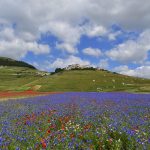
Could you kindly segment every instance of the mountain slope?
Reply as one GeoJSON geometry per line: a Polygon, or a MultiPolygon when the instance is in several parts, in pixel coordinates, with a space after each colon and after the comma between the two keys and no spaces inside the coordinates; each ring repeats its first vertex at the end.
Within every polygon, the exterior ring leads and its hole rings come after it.
{"type": "Polygon", "coordinates": [[[27,67],[20,67],[6,66],[4,67],[0,67],[0,91],[5,91],[9,90],[13,91],[20,90],[26,90],[29,88],[22,88],[23,85],[26,84],[30,83],[35,80],[40,78],[41,77],[37,76],[36,75],[37,70],[36,69],[32,69],[27,67]]]}
{"type": "Polygon", "coordinates": [[[41,78],[41,79],[34,82],[30,84],[27,85],[31,87],[32,87],[36,85],[41,85],[40,91],[66,91],[64,92],[71,91],[102,91],[100,92],[107,91],[119,91],[138,92],[150,92],[150,80],[148,79],[144,79],[132,77],[127,76],[118,74],[103,70],[68,70],[70,71],[65,71],[41,78]]]}
{"type": "Polygon", "coordinates": [[[1,56],[0,60],[1,64],[2,64],[1,60],[5,60],[2,62],[6,62],[2,67],[0,64],[0,91],[23,91],[27,90],[50,91],[64,92],[73,91],[92,91],[90,92],[96,91],[100,92],[109,91],[117,91],[138,92],[150,92],[150,79],[145,79],[133,77],[122,75],[105,70],[89,68],[83,68],[83,70],[80,68],[77,69],[73,68],[66,70],[61,69],[57,69],[58,72],[56,72],[51,75],[49,73],[40,71],[29,66],[27,67],[26,68],[26,63],[22,63],[25,64],[25,68],[20,65],[18,67],[19,62],[11,59],[3,58],[1,56]],[[18,66],[10,66],[15,63],[9,63],[12,64],[9,66],[5,66],[7,63],[7,59],[10,62],[16,61],[17,65],[18,66]]]}
{"type": "Polygon", "coordinates": [[[9,66],[22,67],[27,67],[33,69],[37,69],[35,67],[27,63],[22,61],[18,61],[10,58],[4,57],[0,57],[0,66],[9,66]]]}

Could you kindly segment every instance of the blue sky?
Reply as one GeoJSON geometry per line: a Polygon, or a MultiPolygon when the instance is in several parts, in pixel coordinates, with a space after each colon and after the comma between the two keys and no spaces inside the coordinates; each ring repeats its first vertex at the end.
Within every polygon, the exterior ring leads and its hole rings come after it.
{"type": "MultiPolygon", "coordinates": [[[[73,56],[81,58],[83,60],[87,60],[91,63],[90,64],[95,66],[104,68],[108,69],[113,70],[114,67],[116,67],[121,63],[116,60],[117,61],[113,61],[104,53],[106,52],[120,44],[130,39],[135,39],[137,38],[139,33],[135,32],[126,32],[122,30],[119,26],[114,25],[113,26],[111,29],[114,32],[119,32],[119,34],[112,40],[109,39],[108,35],[95,37],[90,37],[83,35],[80,39],[80,43],[77,44],[78,53],[73,55],[73,56]],[[90,47],[92,50],[97,49],[101,51],[103,55],[99,56],[94,56],[89,54],[89,55],[83,53],[83,50],[90,47]],[[108,64],[109,65],[100,66],[102,65],[99,66],[99,64],[101,60],[106,60],[108,64]]],[[[59,38],[58,40],[57,37],[54,36],[49,34],[44,34],[46,35],[42,35],[38,42],[41,43],[47,44],[50,46],[52,50],[50,54],[48,55],[42,54],[44,55],[34,55],[34,53],[29,51],[25,57],[21,59],[23,60],[32,64],[33,64],[41,69],[45,69],[43,65],[41,68],[40,67],[39,63],[40,64],[46,65],[43,63],[46,61],[50,61],[48,62],[53,63],[57,58],[61,58],[64,59],[70,56],[68,55],[71,55],[66,52],[56,48],[56,43],[59,42],[59,38]]],[[[133,68],[138,66],[138,64],[134,63],[123,62],[122,65],[127,65],[133,68]]],[[[46,69],[44,70],[52,71],[56,68],[48,68],[50,69],[46,69]]],[[[72,63],[71,61],[70,64],[72,63]]],[[[57,66],[60,67],[62,66],[57,66]]]]}
{"type": "Polygon", "coordinates": [[[136,0],[129,1],[119,0],[109,0],[105,1],[101,0],[78,0],[74,1],[68,0],[30,0],[26,1],[20,0],[7,0],[3,1],[0,1],[0,56],[4,56],[25,61],[32,64],[40,70],[53,71],[58,67],[65,67],[71,64],[89,65],[106,69],[129,75],[150,78],[150,21],[150,14],[149,12],[150,4],[149,0],[142,0],[144,1],[136,0]]]}

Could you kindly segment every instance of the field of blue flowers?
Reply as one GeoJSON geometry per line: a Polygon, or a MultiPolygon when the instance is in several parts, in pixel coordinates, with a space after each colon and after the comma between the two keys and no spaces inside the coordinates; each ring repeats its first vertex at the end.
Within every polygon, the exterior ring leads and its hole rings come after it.
{"type": "Polygon", "coordinates": [[[14,100],[0,101],[0,150],[39,150],[43,149],[52,150],[75,150],[73,149],[82,150],[146,150],[150,149],[150,94],[140,94],[118,93],[88,93],[76,92],[72,93],[64,93],[45,96],[39,96],[39,97],[14,100]]]}

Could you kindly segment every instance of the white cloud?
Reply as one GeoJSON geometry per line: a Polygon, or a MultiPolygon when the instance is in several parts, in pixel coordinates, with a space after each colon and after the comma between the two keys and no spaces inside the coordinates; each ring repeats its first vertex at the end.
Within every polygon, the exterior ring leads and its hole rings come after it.
{"type": "MultiPolygon", "coordinates": [[[[76,46],[80,41],[80,36],[85,35],[92,37],[106,35],[109,27],[114,24],[118,24],[122,27],[130,30],[134,29],[139,29],[144,30],[149,28],[150,20],[150,14],[149,12],[150,4],[149,0],[138,1],[136,0],[129,1],[119,0],[77,0],[73,1],[67,0],[32,0],[0,0],[0,24],[3,24],[5,26],[9,26],[15,23],[15,35],[22,40],[30,42],[36,42],[39,38],[42,32],[43,33],[49,32],[58,38],[62,42],[66,45],[66,43],[72,47],[76,50],[76,46]],[[88,20],[89,24],[88,23],[84,23],[85,20],[88,20]]],[[[110,39],[114,39],[114,35],[110,35],[110,39]]],[[[68,48],[65,49],[68,51],[68,48]]]]}
{"type": "Polygon", "coordinates": [[[82,35],[86,35],[90,37],[95,37],[105,35],[107,33],[107,29],[105,27],[89,23],[83,26],[76,25],[72,25],[65,22],[59,21],[52,21],[54,22],[50,22],[44,26],[43,26],[39,29],[43,32],[49,31],[52,35],[56,36],[61,42],[59,43],[57,43],[56,48],[63,50],[65,50],[69,53],[76,53],[78,51],[76,47],[77,44],[80,43],[80,38],[82,35]]]}
{"type": "Polygon", "coordinates": [[[0,2],[0,18],[8,22],[14,21],[18,23],[20,28],[24,29],[33,30],[33,26],[37,27],[44,24],[49,21],[58,20],[70,23],[71,24],[79,24],[82,20],[82,19],[86,18],[98,24],[108,25],[112,24],[117,23],[129,28],[144,28],[149,27],[150,22],[149,15],[150,17],[149,10],[150,4],[149,0],[138,1],[136,0],[129,1],[119,0],[105,0],[107,1],[99,0],[78,0],[74,1],[66,0],[55,0],[51,1],[47,0],[29,0],[25,1],[21,0],[6,0],[0,2]]]}
{"type": "Polygon", "coordinates": [[[5,28],[2,30],[0,30],[0,40],[4,40],[9,41],[13,40],[15,38],[14,31],[12,28],[7,28],[9,27],[5,28]]]}
{"type": "Polygon", "coordinates": [[[100,61],[98,65],[98,67],[105,69],[107,69],[109,66],[108,59],[104,59],[100,60],[100,61]]]}
{"type": "MultiPolygon", "coordinates": [[[[50,47],[48,45],[44,44],[40,44],[36,42],[37,41],[30,39],[32,38],[30,34],[31,33],[23,35],[21,39],[21,34],[18,34],[12,27],[8,26],[6,27],[4,27],[0,28],[0,56],[4,56],[9,57],[16,59],[19,59],[25,57],[28,51],[30,51],[37,55],[40,54],[48,54],[50,51],[50,47]],[[28,39],[25,39],[26,38],[28,39]]],[[[22,32],[22,34],[26,33],[24,32],[22,32]]]]}
{"type": "Polygon", "coordinates": [[[97,48],[92,48],[91,47],[83,49],[83,53],[86,55],[97,57],[101,56],[102,54],[101,50],[97,48]]]}
{"type": "Polygon", "coordinates": [[[123,73],[123,74],[129,70],[128,66],[124,65],[120,65],[122,66],[118,66],[113,69],[114,71],[118,72],[123,73]]]}
{"type": "Polygon", "coordinates": [[[107,34],[108,31],[107,30],[104,26],[100,25],[99,25],[93,24],[95,25],[89,25],[85,26],[85,34],[90,37],[97,37],[102,36],[106,34],[107,34]]]}
{"type": "Polygon", "coordinates": [[[69,43],[74,44],[75,42],[75,44],[79,42],[80,36],[80,28],[77,26],[71,26],[69,23],[61,21],[53,21],[51,22],[52,21],[48,22],[44,25],[40,27],[40,30],[43,32],[49,31],[52,34],[56,36],[59,40],[69,43]]]}
{"type": "Polygon", "coordinates": [[[57,42],[56,47],[56,48],[62,50],[66,51],[71,54],[73,54],[78,53],[78,50],[72,45],[68,43],[64,43],[58,44],[57,42]]]}
{"type": "Polygon", "coordinates": [[[108,35],[108,39],[111,41],[113,41],[117,39],[115,38],[121,34],[121,31],[116,31],[118,32],[110,33],[108,35]]]}
{"type": "Polygon", "coordinates": [[[71,55],[70,57],[69,55],[69,57],[65,59],[59,58],[56,59],[53,63],[49,64],[49,68],[60,68],[67,67],[69,65],[75,64],[86,65],[90,65],[90,62],[86,60],[82,60],[81,58],[77,57],[71,55]]]}
{"type": "Polygon", "coordinates": [[[134,69],[129,69],[129,67],[125,65],[123,66],[121,66],[114,68],[114,72],[115,71],[119,73],[131,76],[141,77],[145,78],[149,78],[150,80],[150,66],[141,66],[134,69]]]}
{"type": "Polygon", "coordinates": [[[13,58],[18,59],[22,58],[23,57],[27,54],[28,51],[32,51],[33,53],[37,55],[40,54],[46,54],[50,52],[50,49],[48,45],[40,44],[39,44],[35,41],[26,41],[18,37],[17,36],[12,28],[8,28],[8,27],[1,30],[0,31],[0,56],[4,56],[13,58]]]}
{"type": "Polygon", "coordinates": [[[4,56],[9,57],[16,59],[18,59],[22,58],[26,55],[28,51],[30,51],[37,55],[40,54],[45,54],[49,53],[50,50],[48,45],[44,45],[38,44],[35,42],[26,42],[22,40],[16,39],[12,40],[14,41],[0,41],[0,56],[4,56]]]}
{"type": "Polygon", "coordinates": [[[132,62],[137,63],[141,63],[147,59],[148,52],[150,49],[150,30],[145,30],[147,31],[142,32],[136,41],[133,40],[129,40],[124,43],[118,45],[114,48],[106,53],[111,59],[119,61],[124,63],[128,63],[132,62]]]}

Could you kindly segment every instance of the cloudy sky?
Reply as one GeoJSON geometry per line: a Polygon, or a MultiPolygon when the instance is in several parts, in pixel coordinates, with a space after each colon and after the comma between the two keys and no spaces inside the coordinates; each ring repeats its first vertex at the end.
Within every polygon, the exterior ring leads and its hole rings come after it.
{"type": "Polygon", "coordinates": [[[150,1],[148,0],[80,0],[7,0],[0,0],[0,56],[6,56],[8,57],[26,61],[34,65],[38,68],[43,70],[52,71],[58,67],[64,67],[68,65],[77,63],[83,65],[89,65],[96,66],[125,74],[142,77],[150,78],[150,1]]]}

